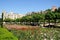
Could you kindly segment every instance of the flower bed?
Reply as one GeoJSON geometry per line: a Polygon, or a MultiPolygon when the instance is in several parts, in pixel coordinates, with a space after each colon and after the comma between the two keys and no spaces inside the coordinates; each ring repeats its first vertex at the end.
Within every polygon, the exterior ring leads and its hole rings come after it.
{"type": "Polygon", "coordinates": [[[12,30],[11,32],[17,37],[18,37],[19,40],[59,40],[60,38],[60,29],[58,28],[38,28],[40,29],[28,30],[12,30]]]}

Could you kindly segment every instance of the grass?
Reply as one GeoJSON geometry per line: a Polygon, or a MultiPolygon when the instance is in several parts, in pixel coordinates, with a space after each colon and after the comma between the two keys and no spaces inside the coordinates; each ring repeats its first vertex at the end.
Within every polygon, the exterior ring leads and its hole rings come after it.
{"type": "Polygon", "coordinates": [[[18,40],[17,37],[16,37],[10,32],[6,29],[4,28],[0,28],[0,40],[18,40]]]}
{"type": "Polygon", "coordinates": [[[49,40],[60,40],[60,29],[58,28],[38,28],[40,29],[32,30],[12,30],[11,32],[20,40],[46,40],[44,39],[49,40]]]}

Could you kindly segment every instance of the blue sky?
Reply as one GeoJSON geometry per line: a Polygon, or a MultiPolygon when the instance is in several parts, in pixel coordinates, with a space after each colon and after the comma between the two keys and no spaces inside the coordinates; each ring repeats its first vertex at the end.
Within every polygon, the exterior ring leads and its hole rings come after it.
{"type": "Polygon", "coordinates": [[[2,10],[6,10],[8,12],[12,11],[13,12],[22,14],[26,14],[28,12],[36,11],[45,10],[52,7],[52,6],[56,6],[59,7],[60,5],[60,0],[0,0],[0,12],[1,14],[2,10]]]}

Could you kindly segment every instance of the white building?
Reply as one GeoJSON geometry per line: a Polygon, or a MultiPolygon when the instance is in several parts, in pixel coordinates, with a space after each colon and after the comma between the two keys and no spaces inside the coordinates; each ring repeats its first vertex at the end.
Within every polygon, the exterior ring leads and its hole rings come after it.
{"type": "Polygon", "coordinates": [[[12,12],[8,13],[5,11],[1,12],[3,13],[3,20],[7,18],[14,19],[20,18],[24,16],[25,15],[19,14],[17,14],[12,12]]]}

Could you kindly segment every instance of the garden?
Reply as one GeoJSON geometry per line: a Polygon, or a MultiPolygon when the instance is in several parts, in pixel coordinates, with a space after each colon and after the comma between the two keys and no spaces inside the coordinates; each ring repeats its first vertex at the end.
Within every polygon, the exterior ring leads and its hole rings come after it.
{"type": "Polygon", "coordinates": [[[58,28],[37,28],[39,29],[29,30],[11,30],[11,34],[12,32],[18,39],[19,40],[60,40],[60,29],[58,28]]]}

